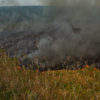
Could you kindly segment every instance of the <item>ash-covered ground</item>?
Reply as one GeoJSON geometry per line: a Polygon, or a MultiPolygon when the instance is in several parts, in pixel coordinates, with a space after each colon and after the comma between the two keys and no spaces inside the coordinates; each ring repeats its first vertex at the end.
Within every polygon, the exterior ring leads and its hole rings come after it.
{"type": "Polygon", "coordinates": [[[17,57],[21,60],[21,65],[25,65],[25,67],[31,67],[36,66],[36,68],[41,67],[40,69],[42,70],[53,69],[63,69],[61,68],[72,69],[81,68],[82,65],[87,64],[94,64],[98,67],[100,67],[100,12],[99,7],[82,6],[82,7],[78,6],[74,7],[58,7],[38,6],[35,6],[31,7],[1,7],[0,10],[0,48],[1,48],[5,49],[10,57],[17,57]]]}

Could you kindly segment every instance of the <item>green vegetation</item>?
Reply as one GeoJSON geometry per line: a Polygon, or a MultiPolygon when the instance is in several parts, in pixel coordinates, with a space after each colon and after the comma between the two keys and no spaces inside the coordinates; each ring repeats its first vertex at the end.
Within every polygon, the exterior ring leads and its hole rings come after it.
{"type": "Polygon", "coordinates": [[[73,71],[69,70],[49,71],[42,72],[30,70],[26,70],[26,69],[20,67],[18,63],[19,63],[17,59],[12,59],[6,56],[5,55],[3,51],[2,52],[0,51],[1,52],[0,55],[1,55],[0,60],[0,100],[100,100],[100,71],[91,67],[87,67],[83,69],[79,70],[75,70],[73,71]]]}

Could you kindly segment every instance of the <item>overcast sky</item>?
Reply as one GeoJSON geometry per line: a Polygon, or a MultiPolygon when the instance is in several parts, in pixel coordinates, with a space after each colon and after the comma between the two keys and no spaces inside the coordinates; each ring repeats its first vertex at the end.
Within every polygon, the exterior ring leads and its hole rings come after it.
{"type": "Polygon", "coordinates": [[[41,5],[43,3],[39,1],[43,1],[41,0],[16,0],[22,5],[41,5]]]}
{"type": "Polygon", "coordinates": [[[53,3],[50,3],[56,5],[57,3],[67,5],[65,4],[69,4],[69,5],[73,3],[73,4],[77,4],[81,2],[82,3],[84,3],[85,1],[86,4],[95,5],[99,3],[100,3],[99,1],[100,1],[100,0],[4,0],[0,0],[0,5],[3,6],[16,5],[47,5],[51,2],[53,3]]]}

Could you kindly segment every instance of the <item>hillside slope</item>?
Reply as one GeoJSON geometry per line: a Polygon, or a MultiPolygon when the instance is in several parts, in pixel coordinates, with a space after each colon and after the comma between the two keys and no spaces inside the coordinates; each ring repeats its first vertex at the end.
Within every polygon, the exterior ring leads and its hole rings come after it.
{"type": "Polygon", "coordinates": [[[0,100],[100,100],[100,72],[98,69],[90,67],[91,66],[86,65],[84,69],[71,71],[72,70],[66,70],[50,71],[40,72],[37,70],[38,71],[27,70],[17,65],[19,64],[18,60],[13,58],[13,59],[6,56],[5,57],[4,51],[0,51],[0,91],[0,100]]]}

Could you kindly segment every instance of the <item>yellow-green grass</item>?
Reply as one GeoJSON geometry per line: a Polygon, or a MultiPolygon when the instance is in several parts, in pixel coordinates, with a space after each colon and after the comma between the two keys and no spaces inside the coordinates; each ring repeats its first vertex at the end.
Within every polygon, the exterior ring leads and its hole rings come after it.
{"type": "Polygon", "coordinates": [[[100,71],[91,67],[88,68],[88,67],[81,70],[75,70],[73,71],[69,70],[49,71],[42,72],[30,70],[27,70],[18,66],[18,62],[17,59],[12,59],[8,57],[1,57],[0,60],[0,100],[100,100],[100,71]]]}

